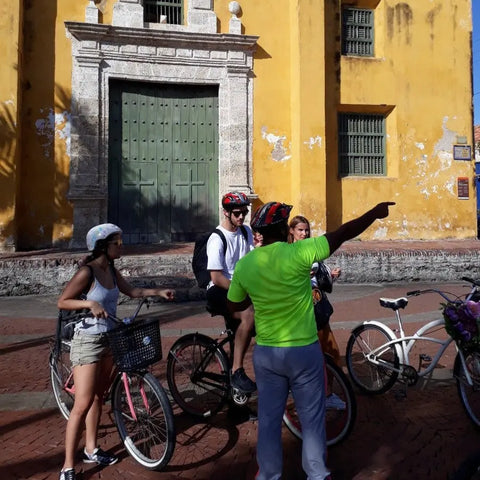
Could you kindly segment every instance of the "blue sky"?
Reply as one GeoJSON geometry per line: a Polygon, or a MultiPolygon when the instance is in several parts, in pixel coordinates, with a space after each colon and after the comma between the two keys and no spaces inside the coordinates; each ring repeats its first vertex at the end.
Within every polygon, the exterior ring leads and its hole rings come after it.
{"type": "Polygon", "coordinates": [[[472,0],[473,35],[472,36],[473,58],[473,89],[474,111],[474,124],[476,125],[480,124],[480,0],[472,0]]]}

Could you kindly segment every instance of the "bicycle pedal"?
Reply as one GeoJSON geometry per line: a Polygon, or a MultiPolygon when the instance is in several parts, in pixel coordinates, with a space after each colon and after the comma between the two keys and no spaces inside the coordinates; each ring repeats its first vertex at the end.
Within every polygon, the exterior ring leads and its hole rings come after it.
{"type": "Polygon", "coordinates": [[[232,398],[234,402],[238,405],[242,405],[246,404],[251,395],[251,394],[247,393],[232,387],[232,398]]]}

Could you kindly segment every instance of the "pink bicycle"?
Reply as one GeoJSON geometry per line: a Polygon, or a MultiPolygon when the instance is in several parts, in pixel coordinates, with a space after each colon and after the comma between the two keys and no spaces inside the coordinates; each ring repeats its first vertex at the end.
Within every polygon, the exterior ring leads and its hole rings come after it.
{"type": "MultiPolygon", "coordinates": [[[[162,353],[158,318],[134,322],[141,308],[147,301],[143,299],[139,304],[131,319],[132,323],[125,325],[121,319],[113,318],[119,323],[119,327],[112,331],[108,335],[116,367],[106,399],[110,398],[114,420],[121,439],[130,455],[143,466],[152,470],[161,470],[167,465],[173,454],[176,439],[173,412],[165,390],[153,374],[148,371],[147,367],[161,359],[162,353]]],[[[70,340],[62,337],[58,328],[57,333],[49,359],[51,383],[56,402],[62,415],[68,420],[74,400],[75,388],[70,360],[70,340]]]]}

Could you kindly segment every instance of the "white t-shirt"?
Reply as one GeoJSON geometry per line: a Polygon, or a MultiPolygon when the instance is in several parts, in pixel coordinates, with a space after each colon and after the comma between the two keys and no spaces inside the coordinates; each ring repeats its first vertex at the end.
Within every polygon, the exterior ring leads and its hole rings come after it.
{"type": "MultiPolygon", "coordinates": [[[[235,266],[239,259],[246,255],[249,251],[253,249],[253,235],[251,229],[247,226],[243,225],[248,234],[248,243],[239,227],[235,232],[231,232],[219,225],[217,228],[223,232],[227,243],[227,247],[225,255],[222,240],[218,234],[212,233],[207,243],[207,255],[208,259],[207,270],[221,270],[225,277],[231,280],[235,266]]],[[[211,286],[212,282],[208,284],[211,286]]]]}

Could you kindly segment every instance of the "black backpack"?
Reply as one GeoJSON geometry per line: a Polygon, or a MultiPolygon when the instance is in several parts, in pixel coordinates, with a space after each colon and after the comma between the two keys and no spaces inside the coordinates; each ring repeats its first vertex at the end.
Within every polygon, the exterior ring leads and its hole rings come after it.
{"type": "MultiPolygon", "coordinates": [[[[207,255],[207,243],[210,235],[215,234],[219,235],[222,241],[224,249],[224,254],[226,253],[227,247],[226,239],[222,231],[217,228],[211,232],[204,234],[195,241],[194,251],[192,261],[192,267],[197,283],[200,288],[206,288],[211,279],[209,271],[207,269],[208,260],[207,255]]],[[[248,243],[248,233],[243,224],[240,228],[245,239],[248,243]]]]}

